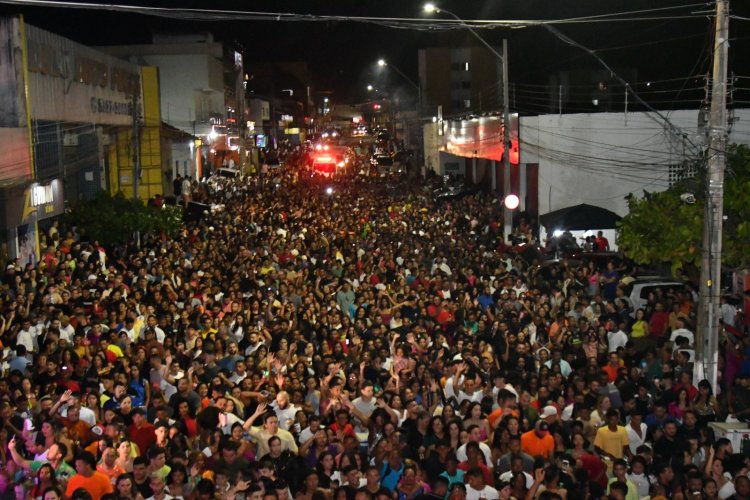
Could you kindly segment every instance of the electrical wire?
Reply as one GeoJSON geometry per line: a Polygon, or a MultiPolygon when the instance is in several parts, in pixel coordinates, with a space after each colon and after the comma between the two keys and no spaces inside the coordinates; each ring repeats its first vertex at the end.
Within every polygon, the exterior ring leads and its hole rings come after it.
{"type": "Polygon", "coordinates": [[[44,0],[0,0],[3,4],[56,8],[109,11],[195,21],[213,22],[218,21],[264,21],[287,22],[358,22],[375,24],[387,27],[431,31],[451,29],[463,29],[469,26],[473,28],[521,28],[557,24],[569,24],[647,21],[703,18],[701,13],[689,13],[684,15],[652,16],[643,16],[642,14],[655,13],[706,6],[701,3],[613,13],[563,19],[537,20],[533,19],[509,20],[446,19],[424,18],[326,15],[233,10],[139,6],[124,4],[44,0]]]}
{"type": "Polygon", "coordinates": [[[671,133],[676,137],[683,137],[687,139],[693,149],[696,156],[700,153],[700,148],[690,140],[686,133],[672,123],[668,117],[641,98],[639,93],[632,89],[628,83],[617,73],[594,51],[590,49],[569,37],[553,26],[549,25],[544,25],[545,28],[559,39],[564,42],[587,52],[592,56],[618,81],[623,85],[634,98],[649,110],[669,127],[671,133]]]}

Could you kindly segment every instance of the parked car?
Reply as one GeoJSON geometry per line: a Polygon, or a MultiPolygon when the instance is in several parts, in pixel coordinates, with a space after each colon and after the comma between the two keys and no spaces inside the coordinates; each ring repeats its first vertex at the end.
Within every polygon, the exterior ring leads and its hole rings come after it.
{"type": "Polygon", "coordinates": [[[390,155],[382,154],[377,154],[372,157],[371,161],[371,165],[377,170],[378,174],[382,174],[393,173],[397,170],[396,165],[393,159],[390,155]]]}
{"type": "Polygon", "coordinates": [[[436,201],[442,201],[462,198],[466,196],[470,196],[478,193],[482,190],[479,185],[464,183],[447,186],[433,191],[433,199],[436,201]]]}
{"type": "Polygon", "coordinates": [[[225,184],[232,182],[236,179],[241,179],[242,175],[240,170],[231,168],[219,168],[209,177],[205,181],[211,191],[219,191],[223,189],[225,184]]]}
{"type": "Polygon", "coordinates": [[[678,279],[666,277],[640,277],[628,284],[625,288],[625,295],[628,296],[633,306],[630,316],[634,316],[637,309],[645,307],[648,301],[648,297],[650,293],[660,289],[665,293],[672,293],[689,291],[692,294],[694,302],[698,300],[698,296],[689,284],[678,279]]]}

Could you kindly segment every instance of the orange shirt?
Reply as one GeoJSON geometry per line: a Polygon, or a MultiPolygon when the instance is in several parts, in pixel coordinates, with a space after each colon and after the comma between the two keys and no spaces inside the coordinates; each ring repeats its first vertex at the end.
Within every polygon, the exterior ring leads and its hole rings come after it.
{"type": "Polygon", "coordinates": [[[607,365],[602,368],[602,370],[606,372],[608,377],[608,381],[611,383],[616,381],[618,375],[619,367],[613,367],[612,365],[608,363],[607,365]]]}
{"type": "Polygon", "coordinates": [[[97,471],[98,471],[107,476],[112,484],[115,484],[117,478],[121,475],[127,472],[121,467],[116,465],[111,469],[106,469],[104,465],[101,463],[97,465],[97,471]]]}
{"type": "Polygon", "coordinates": [[[114,492],[112,484],[109,478],[104,474],[95,470],[90,477],[86,477],[80,474],[73,475],[68,482],[66,492],[66,497],[72,497],[74,492],[79,488],[83,488],[91,494],[93,500],[100,500],[103,495],[114,492]]]}
{"type": "MultiPolygon", "coordinates": [[[[494,430],[500,422],[505,415],[505,410],[502,408],[497,408],[490,413],[487,418],[490,425],[490,428],[494,430]]],[[[520,413],[514,409],[510,409],[510,415],[520,419],[520,413]]]]}
{"type": "Polygon", "coordinates": [[[541,438],[537,436],[535,430],[531,430],[521,435],[521,448],[523,452],[533,457],[540,456],[548,460],[552,458],[554,451],[555,443],[552,435],[548,434],[541,438]]]}

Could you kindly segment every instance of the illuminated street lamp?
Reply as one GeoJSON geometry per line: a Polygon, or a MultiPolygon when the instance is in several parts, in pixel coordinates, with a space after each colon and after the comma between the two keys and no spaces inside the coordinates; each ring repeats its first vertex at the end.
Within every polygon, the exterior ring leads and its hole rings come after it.
{"type": "MultiPolygon", "coordinates": [[[[435,3],[429,2],[423,5],[423,11],[426,13],[444,13],[456,20],[461,26],[465,28],[491,52],[500,61],[502,68],[502,81],[499,83],[503,90],[503,132],[504,168],[505,172],[504,179],[504,188],[503,193],[506,194],[510,191],[510,153],[511,149],[510,128],[509,98],[508,93],[508,68],[507,41],[503,39],[503,50],[502,55],[469,24],[453,12],[443,9],[438,8],[435,3]]],[[[512,218],[511,209],[506,208],[504,218],[504,226],[506,238],[512,230],[512,218]]]]}
{"type": "MultiPolygon", "coordinates": [[[[382,68],[386,66],[394,71],[410,84],[417,90],[418,96],[417,111],[419,112],[421,108],[421,86],[416,83],[403,73],[399,68],[392,64],[390,64],[384,59],[382,58],[377,61],[377,65],[382,68]]],[[[370,90],[370,86],[368,86],[368,90],[370,90]]]]}
{"type": "Polygon", "coordinates": [[[369,91],[371,91],[375,88],[371,85],[367,85],[367,90],[369,91]]]}

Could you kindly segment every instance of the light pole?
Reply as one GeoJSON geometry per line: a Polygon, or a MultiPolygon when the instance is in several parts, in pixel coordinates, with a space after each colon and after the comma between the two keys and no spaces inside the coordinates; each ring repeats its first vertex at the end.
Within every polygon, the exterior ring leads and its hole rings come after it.
{"type": "Polygon", "coordinates": [[[421,86],[412,80],[402,72],[399,68],[392,64],[388,63],[385,59],[382,58],[377,61],[377,65],[382,68],[387,67],[393,70],[411,85],[417,90],[418,103],[417,104],[417,111],[419,115],[421,108],[421,86]]]}
{"type": "Polygon", "coordinates": [[[423,154],[422,147],[422,137],[423,133],[421,121],[421,117],[422,95],[421,86],[413,81],[396,66],[388,63],[385,59],[381,58],[377,61],[377,65],[382,68],[388,67],[393,70],[417,90],[417,104],[416,108],[417,116],[417,125],[418,129],[417,138],[417,161],[421,164],[423,154]]]}
{"type": "MultiPolygon", "coordinates": [[[[461,26],[465,28],[478,40],[501,62],[502,70],[502,78],[501,83],[503,90],[503,142],[504,156],[503,197],[510,195],[510,174],[511,170],[510,159],[511,142],[510,137],[510,127],[508,69],[507,40],[503,40],[503,52],[501,54],[469,25],[461,18],[452,12],[447,10],[438,8],[435,4],[430,2],[425,4],[423,8],[424,12],[429,13],[445,13],[459,22],[461,26]]],[[[506,208],[504,215],[504,229],[506,240],[510,236],[512,229],[512,210],[506,208]]]]}

